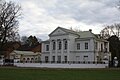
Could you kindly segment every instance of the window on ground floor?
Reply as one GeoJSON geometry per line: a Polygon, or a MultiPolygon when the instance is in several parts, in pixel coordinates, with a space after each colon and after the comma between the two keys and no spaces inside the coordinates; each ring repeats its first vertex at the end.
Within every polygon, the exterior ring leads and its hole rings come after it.
{"type": "Polygon", "coordinates": [[[45,61],[47,64],[49,57],[48,56],[45,56],[45,61]]]}
{"type": "Polygon", "coordinates": [[[34,59],[35,58],[31,58],[32,62],[34,59]]]}
{"type": "Polygon", "coordinates": [[[88,56],[84,56],[83,59],[84,61],[88,61],[88,56]]]}
{"type": "Polygon", "coordinates": [[[52,56],[52,61],[55,62],[55,56],[52,56]]]}
{"type": "Polygon", "coordinates": [[[64,61],[67,62],[67,56],[64,56],[64,61]]]}
{"type": "Polygon", "coordinates": [[[24,61],[27,59],[23,58],[24,61]]]}
{"type": "Polygon", "coordinates": [[[46,45],[46,51],[49,51],[49,45],[46,45]]]}
{"type": "Polygon", "coordinates": [[[62,62],[61,61],[61,56],[58,56],[58,63],[62,62]]]}
{"type": "Polygon", "coordinates": [[[85,49],[88,49],[88,43],[86,41],[85,45],[85,49]]]}
{"type": "Polygon", "coordinates": [[[76,61],[80,61],[80,56],[76,56],[76,61]]]}

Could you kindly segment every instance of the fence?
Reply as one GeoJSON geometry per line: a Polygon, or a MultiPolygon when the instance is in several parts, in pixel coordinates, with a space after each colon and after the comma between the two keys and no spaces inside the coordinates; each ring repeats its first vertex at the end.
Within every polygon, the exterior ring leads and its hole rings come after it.
{"type": "Polygon", "coordinates": [[[104,62],[100,62],[88,61],[87,62],[83,61],[71,61],[63,62],[65,61],[61,62],[57,62],[59,61],[54,62],[52,61],[50,62],[40,61],[36,63],[34,63],[28,62],[30,63],[26,62],[28,63],[24,62],[14,62],[14,64],[12,60],[12,63],[8,63],[9,61],[6,63],[4,63],[1,59],[0,61],[0,65],[9,65],[10,64],[11,65],[12,64],[17,67],[33,67],[48,68],[104,68],[108,67],[108,63],[104,62]]]}
{"type": "Polygon", "coordinates": [[[33,67],[46,68],[104,68],[108,67],[108,64],[79,64],[65,63],[67,64],[54,63],[50,64],[52,63],[14,63],[15,66],[20,67],[33,67]]]}

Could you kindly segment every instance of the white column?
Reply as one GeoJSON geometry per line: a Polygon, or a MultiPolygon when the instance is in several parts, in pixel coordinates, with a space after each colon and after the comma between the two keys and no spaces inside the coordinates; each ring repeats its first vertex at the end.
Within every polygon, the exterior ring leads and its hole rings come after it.
{"type": "Polygon", "coordinates": [[[67,57],[68,59],[66,60],[70,61],[70,49],[69,47],[70,45],[69,46],[70,42],[67,38],[67,57]]]}
{"type": "Polygon", "coordinates": [[[62,38],[61,41],[61,46],[62,44],[61,49],[61,61],[64,61],[64,53],[63,55],[64,47],[64,43],[62,38]]]}
{"type": "Polygon", "coordinates": [[[49,55],[49,61],[52,61],[52,41],[50,39],[49,50],[50,54],[49,55]]]}
{"type": "Polygon", "coordinates": [[[109,41],[107,47],[108,49],[108,53],[109,51],[109,41]]]}
{"type": "Polygon", "coordinates": [[[58,60],[57,55],[58,57],[57,48],[58,50],[57,44],[57,40],[55,40],[55,60],[56,62],[58,60]]]}

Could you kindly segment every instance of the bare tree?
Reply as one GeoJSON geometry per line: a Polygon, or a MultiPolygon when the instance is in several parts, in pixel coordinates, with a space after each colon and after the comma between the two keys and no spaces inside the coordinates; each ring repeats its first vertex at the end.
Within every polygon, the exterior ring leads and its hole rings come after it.
{"type": "Polygon", "coordinates": [[[77,28],[74,28],[70,27],[70,30],[77,32],[81,32],[81,30],[77,28]]]}
{"type": "Polygon", "coordinates": [[[23,44],[27,44],[27,41],[28,37],[26,36],[22,36],[21,39],[21,43],[23,44]]]}
{"type": "Polygon", "coordinates": [[[107,39],[113,35],[116,35],[119,39],[120,37],[120,24],[116,24],[112,25],[107,25],[103,30],[102,29],[100,33],[103,38],[107,39]]]}
{"type": "Polygon", "coordinates": [[[18,27],[18,22],[19,24],[18,19],[20,16],[20,11],[21,7],[18,5],[17,5],[14,3],[10,1],[11,2],[5,2],[1,4],[0,5],[0,50],[2,50],[3,45],[9,41],[14,41],[19,40],[18,27]]]}

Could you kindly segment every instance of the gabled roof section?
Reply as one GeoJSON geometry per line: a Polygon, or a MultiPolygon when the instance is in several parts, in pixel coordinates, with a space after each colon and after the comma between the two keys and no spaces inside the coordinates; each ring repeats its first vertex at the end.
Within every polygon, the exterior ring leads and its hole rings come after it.
{"type": "Polygon", "coordinates": [[[50,43],[50,42],[49,38],[48,40],[43,41],[40,43],[50,43]]]}
{"type": "Polygon", "coordinates": [[[90,39],[88,38],[93,38],[100,41],[108,42],[108,41],[102,38],[101,38],[99,34],[95,34],[90,31],[81,31],[83,32],[79,32],[80,37],[75,39],[88,39],[86,38],[90,39]]]}
{"type": "Polygon", "coordinates": [[[90,37],[93,38],[91,37],[95,38],[96,37],[95,34],[94,34],[90,31],[80,31],[82,32],[78,32],[80,36],[80,38],[88,38],[90,37]]]}
{"type": "Polygon", "coordinates": [[[97,35],[91,32],[93,31],[90,30],[86,31],[82,31],[78,32],[68,29],[63,28],[61,27],[57,27],[53,32],[49,34],[49,36],[53,35],[53,33],[57,31],[59,29],[66,33],[67,34],[73,34],[78,36],[78,40],[80,37],[81,39],[84,38],[93,38],[99,40],[105,40],[101,38],[97,35]]]}
{"type": "Polygon", "coordinates": [[[67,29],[60,27],[61,29],[68,33],[79,35],[77,32],[69,29],[67,29]]]}
{"type": "Polygon", "coordinates": [[[56,31],[59,29],[66,33],[66,34],[70,34],[79,35],[78,33],[72,30],[66,29],[61,27],[57,27],[53,32],[48,35],[50,36],[56,31]]]}

